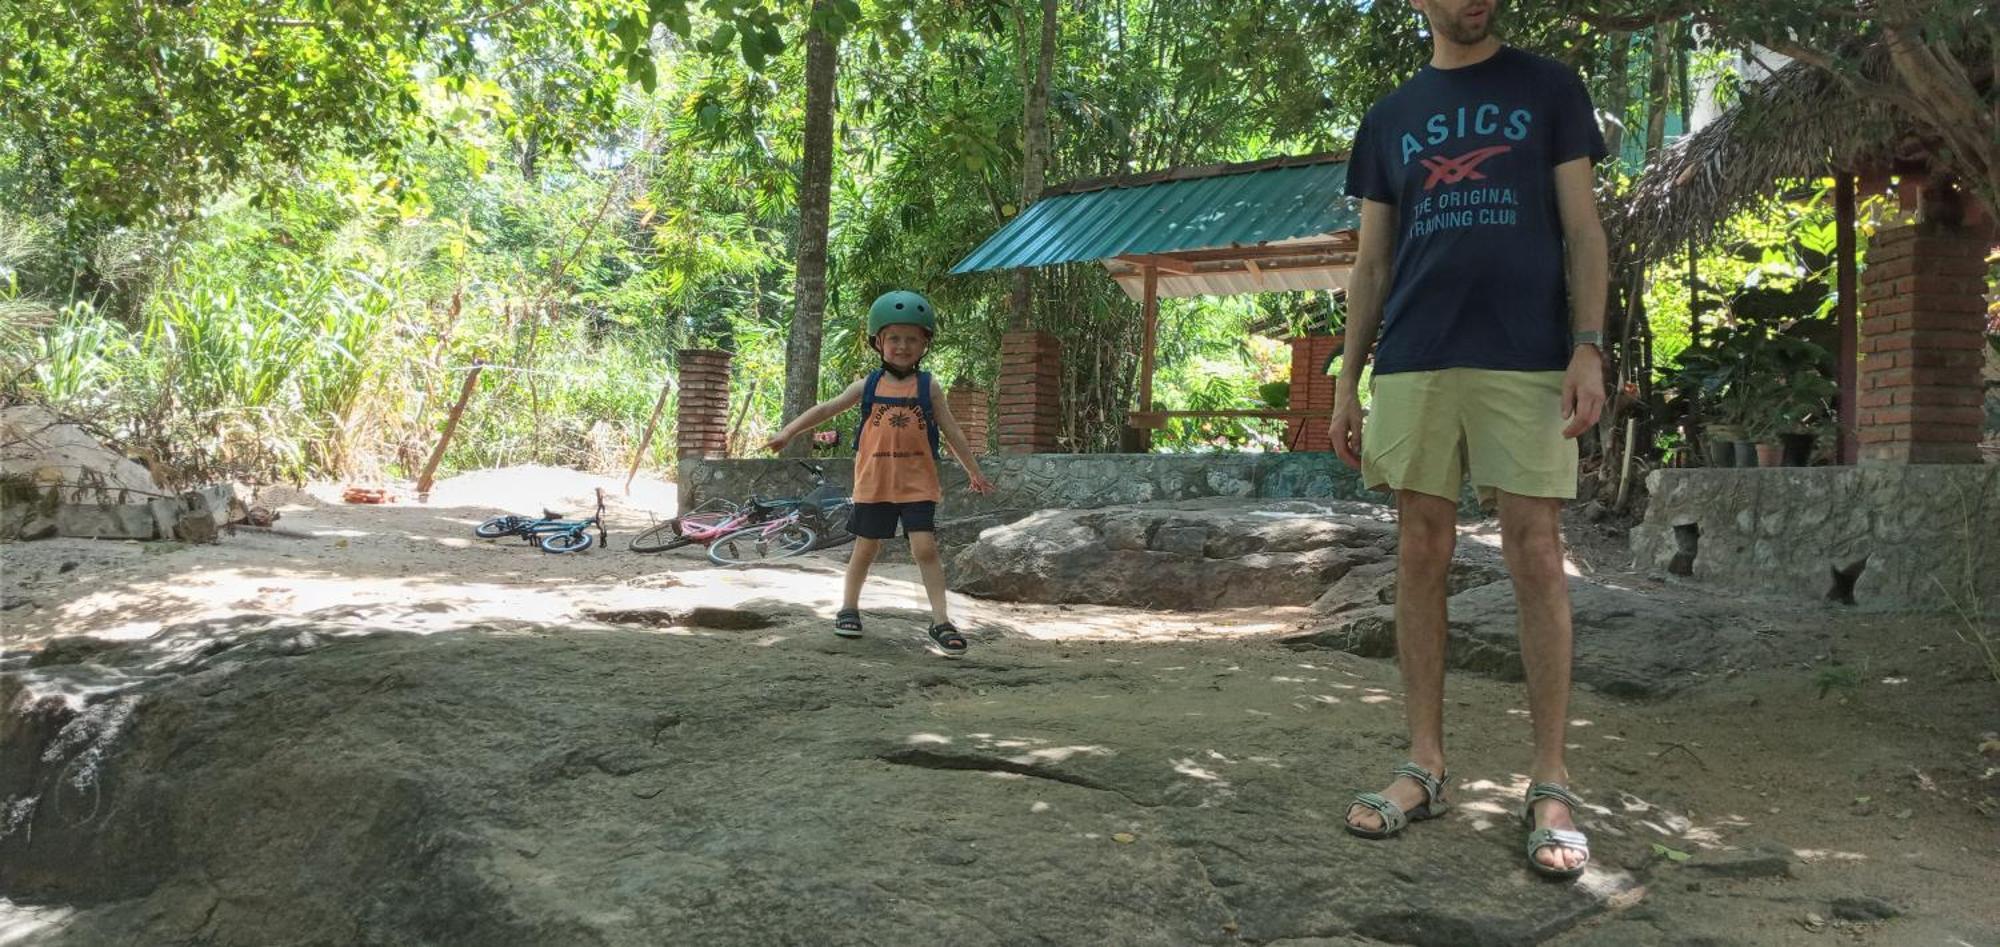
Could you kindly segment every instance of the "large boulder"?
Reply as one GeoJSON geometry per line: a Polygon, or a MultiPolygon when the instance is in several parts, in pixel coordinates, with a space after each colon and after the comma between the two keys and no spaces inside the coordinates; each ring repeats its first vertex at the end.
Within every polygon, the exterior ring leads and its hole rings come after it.
{"type": "Polygon", "coordinates": [[[162,492],[147,469],[108,447],[79,425],[67,422],[37,405],[19,405],[0,409],[0,481],[13,481],[58,488],[61,502],[142,502],[162,492]]]}
{"type": "MultiPolygon", "coordinates": [[[[1664,591],[1640,592],[1579,579],[1570,582],[1574,635],[1574,679],[1578,684],[1616,697],[1661,698],[1695,684],[1704,676],[1739,664],[1759,643],[1742,618],[1709,601],[1664,591]]],[[[1512,583],[1495,582],[1457,593],[1449,599],[1448,665],[1513,681],[1524,677],[1512,583]]],[[[1294,647],[1335,649],[1367,657],[1394,658],[1396,653],[1396,624],[1393,606],[1381,605],[1338,613],[1322,624],[1286,638],[1294,647]]]]}
{"type": "Polygon", "coordinates": [[[1351,570],[1393,560],[1397,533],[1388,511],[1376,505],[1335,501],[1269,501],[1205,500],[1081,510],[1047,510],[987,531],[954,557],[950,574],[954,590],[999,600],[1120,605],[1186,610],[1255,605],[1310,605],[1351,570]]]}

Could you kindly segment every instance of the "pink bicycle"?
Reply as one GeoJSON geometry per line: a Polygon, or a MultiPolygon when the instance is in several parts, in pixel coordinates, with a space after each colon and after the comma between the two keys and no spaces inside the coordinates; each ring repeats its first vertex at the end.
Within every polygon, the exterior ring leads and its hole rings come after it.
{"type": "Polygon", "coordinates": [[[820,467],[800,462],[814,477],[817,486],[805,496],[797,499],[754,499],[740,506],[720,499],[676,518],[654,526],[634,537],[630,548],[641,553],[658,552],[698,543],[704,545],[711,561],[724,565],[738,565],[788,557],[852,541],[853,537],[846,528],[852,500],[826,482],[820,467]]]}

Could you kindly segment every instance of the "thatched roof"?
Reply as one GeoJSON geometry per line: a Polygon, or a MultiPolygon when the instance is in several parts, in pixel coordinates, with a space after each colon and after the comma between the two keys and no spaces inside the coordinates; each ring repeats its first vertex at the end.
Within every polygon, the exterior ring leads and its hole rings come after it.
{"type": "Polygon", "coordinates": [[[1717,225],[1754,200],[1777,191],[1782,181],[1822,178],[1838,167],[1851,169],[1892,159],[1908,149],[1909,130],[1881,103],[1859,97],[1824,70],[1793,62],[1761,82],[1743,84],[1741,101],[1708,126],[1664,149],[1636,182],[1627,204],[1611,223],[1621,238],[1636,244],[1640,255],[1654,258],[1684,248],[1690,237],[1704,243],[1717,225]]]}

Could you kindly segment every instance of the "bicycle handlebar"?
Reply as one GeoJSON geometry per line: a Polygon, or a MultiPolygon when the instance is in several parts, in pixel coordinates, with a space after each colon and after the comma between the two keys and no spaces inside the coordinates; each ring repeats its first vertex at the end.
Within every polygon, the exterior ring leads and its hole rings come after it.
{"type": "Polygon", "coordinates": [[[824,472],[822,467],[800,460],[798,464],[816,477],[824,478],[824,472]]]}

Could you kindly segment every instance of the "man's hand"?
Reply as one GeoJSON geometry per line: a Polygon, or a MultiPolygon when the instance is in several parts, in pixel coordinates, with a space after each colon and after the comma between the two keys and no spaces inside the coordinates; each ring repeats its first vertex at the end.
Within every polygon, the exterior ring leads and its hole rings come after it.
{"type": "Polygon", "coordinates": [[[1361,467],[1362,433],[1363,420],[1357,397],[1337,396],[1335,408],[1328,429],[1333,448],[1339,457],[1350,466],[1357,469],[1361,467]]]}
{"type": "Polygon", "coordinates": [[[1606,400],[1602,356],[1595,345],[1576,346],[1564,379],[1562,398],[1562,416],[1568,422],[1563,431],[1564,438],[1575,438],[1598,422],[1606,400]]]}
{"type": "Polygon", "coordinates": [[[765,443],[766,449],[773,453],[779,453],[787,446],[791,438],[784,436],[782,433],[773,437],[765,443]]]}
{"type": "Polygon", "coordinates": [[[978,467],[975,466],[967,470],[970,489],[974,492],[982,494],[994,492],[995,488],[994,484],[988,479],[978,467]]]}

